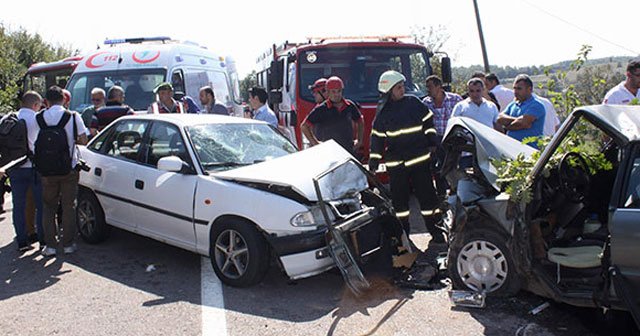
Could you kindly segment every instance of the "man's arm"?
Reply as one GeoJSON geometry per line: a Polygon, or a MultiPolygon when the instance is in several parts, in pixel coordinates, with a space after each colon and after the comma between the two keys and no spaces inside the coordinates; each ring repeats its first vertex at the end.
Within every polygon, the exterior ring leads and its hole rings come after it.
{"type": "Polygon", "coordinates": [[[309,141],[311,146],[314,146],[320,143],[320,142],[315,136],[312,131],[310,123],[306,120],[301,124],[301,130],[302,132],[309,141]]]}
{"type": "Polygon", "coordinates": [[[358,149],[362,148],[364,144],[363,140],[364,134],[364,123],[362,115],[356,122],[357,132],[357,137],[356,141],[354,145],[354,149],[358,149]]]}
{"type": "Polygon", "coordinates": [[[505,127],[506,130],[513,131],[527,129],[531,128],[533,123],[536,121],[537,117],[535,116],[526,114],[521,116],[517,118],[510,124],[505,127]]]}

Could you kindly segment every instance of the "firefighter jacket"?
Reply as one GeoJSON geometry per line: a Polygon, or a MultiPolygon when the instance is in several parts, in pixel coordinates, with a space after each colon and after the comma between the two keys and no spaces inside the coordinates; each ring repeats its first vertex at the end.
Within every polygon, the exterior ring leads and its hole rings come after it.
{"type": "Polygon", "coordinates": [[[386,167],[391,169],[403,166],[407,167],[424,162],[430,159],[430,149],[438,144],[433,118],[433,114],[416,96],[406,95],[399,101],[389,100],[376,116],[372,127],[369,166],[371,170],[376,170],[380,160],[384,155],[386,167]]]}

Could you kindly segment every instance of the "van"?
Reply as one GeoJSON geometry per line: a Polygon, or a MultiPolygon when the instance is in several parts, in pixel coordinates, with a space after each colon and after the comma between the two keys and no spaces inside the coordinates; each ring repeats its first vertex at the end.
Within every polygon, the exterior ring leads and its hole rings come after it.
{"type": "Polygon", "coordinates": [[[162,82],[169,82],[173,85],[175,98],[179,99],[186,95],[192,97],[198,106],[202,108],[199,101],[199,88],[208,85],[212,87],[217,101],[227,107],[230,115],[242,117],[241,99],[239,93],[239,81],[234,62],[229,58],[219,56],[195,43],[175,41],[168,37],[152,37],[148,38],[130,38],[104,41],[105,47],[87,54],[77,66],[67,86],[72,95],[70,109],[80,111],[91,105],[91,89],[98,87],[106,91],[115,84],[125,89],[125,103],[137,111],[146,111],[151,103],[156,99],[153,89],[162,82]]]}

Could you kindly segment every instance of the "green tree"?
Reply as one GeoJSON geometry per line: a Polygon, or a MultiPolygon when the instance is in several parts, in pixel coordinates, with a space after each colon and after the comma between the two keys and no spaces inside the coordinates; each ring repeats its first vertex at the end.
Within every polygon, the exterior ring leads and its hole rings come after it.
{"type": "Polygon", "coordinates": [[[0,23],[0,113],[5,113],[14,110],[18,107],[17,96],[20,90],[19,86],[29,66],[38,62],[52,62],[69,56],[73,54],[72,48],[65,46],[54,46],[49,43],[45,42],[39,34],[30,34],[23,28],[13,31],[8,30],[4,25],[0,23]]]}
{"type": "MultiPolygon", "coordinates": [[[[432,56],[430,57],[429,61],[432,69],[432,73],[441,76],[441,58],[444,54],[442,49],[446,42],[450,39],[450,35],[445,26],[442,25],[425,27],[423,26],[413,26],[411,29],[412,33],[411,34],[414,39],[416,44],[424,45],[432,56]]],[[[412,75],[415,84],[419,86],[423,91],[425,88],[425,79],[423,74],[425,73],[424,68],[427,64],[423,60],[415,57],[411,59],[413,72],[412,75]]]]}
{"type": "Polygon", "coordinates": [[[256,71],[254,70],[244,78],[240,81],[239,86],[240,90],[240,94],[243,102],[248,102],[249,97],[248,96],[248,90],[252,87],[257,85],[256,71]]]}

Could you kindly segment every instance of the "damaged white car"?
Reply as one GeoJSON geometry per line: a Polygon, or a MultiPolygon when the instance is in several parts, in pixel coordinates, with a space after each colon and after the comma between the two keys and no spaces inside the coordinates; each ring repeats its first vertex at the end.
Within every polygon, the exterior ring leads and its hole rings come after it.
{"type": "Polygon", "coordinates": [[[443,144],[448,153],[443,167],[454,193],[449,199],[450,209],[447,223],[450,241],[448,266],[454,287],[499,295],[510,295],[522,288],[542,296],[571,305],[630,311],[636,322],[640,322],[640,261],[637,257],[640,227],[640,106],[599,105],[582,107],[571,113],[552,139],[538,143],[544,149],[540,152],[467,118],[458,118],[450,120],[443,144]],[[459,169],[457,162],[463,152],[473,153],[473,166],[469,169],[459,169]]]}
{"type": "Polygon", "coordinates": [[[400,229],[388,199],[371,191],[366,170],[335,142],[331,141],[301,152],[284,136],[264,122],[222,116],[165,114],[127,116],[116,120],[80,151],[91,170],[81,173],[77,213],[80,234],[87,242],[97,243],[106,239],[111,225],[210,257],[215,272],[224,283],[233,286],[249,286],[260,282],[274,257],[290,279],[298,279],[318,274],[335,266],[337,261],[351,288],[357,291],[368,286],[358,266],[381,249],[381,238],[389,228],[400,229]]]}

